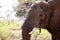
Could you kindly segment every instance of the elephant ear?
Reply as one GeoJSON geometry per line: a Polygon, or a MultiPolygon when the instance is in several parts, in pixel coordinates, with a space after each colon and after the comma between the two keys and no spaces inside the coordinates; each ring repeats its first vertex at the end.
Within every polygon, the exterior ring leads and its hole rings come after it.
{"type": "Polygon", "coordinates": [[[43,28],[47,28],[48,25],[50,21],[51,14],[53,13],[52,10],[51,6],[49,4],[42,2],[37,5],[40,6],[41,10],[42,9],[44,13],[40,14],[40,26],[43,28]]]}

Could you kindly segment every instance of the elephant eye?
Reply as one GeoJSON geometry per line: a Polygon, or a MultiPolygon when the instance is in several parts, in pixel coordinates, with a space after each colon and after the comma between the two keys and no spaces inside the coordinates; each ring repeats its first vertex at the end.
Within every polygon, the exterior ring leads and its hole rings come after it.
{"type": "Polygon", "coordinates": [[[43,20],[44,19],[39,20],[42,22],[43,20]]]}
{"type": "Polygon", "coordinates": [[[45,14],[40,14],[40,19],[45,19],[46,15],[45,17],[45,14]]]}
{"type": "Polygon", "coordinates": [[[43,16],[43,14],[40,14],[40,16],[43,16]]]}

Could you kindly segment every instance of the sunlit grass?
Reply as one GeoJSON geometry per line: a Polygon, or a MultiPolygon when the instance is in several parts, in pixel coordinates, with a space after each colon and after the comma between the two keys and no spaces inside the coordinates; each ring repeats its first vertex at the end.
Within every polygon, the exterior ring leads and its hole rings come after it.
{"type": "Polygon", "coordinates": [[[41,32],[40,33],[39,29],[36,28],[34,32],[33,32],[31,36],[31,40],[52,40],[51,34],[45,29],[41,28],[41,32]]]}
{"type": "MultiPolygon", "coordinates": [[[[12,27],[12,29],[16,28],[20,28],[21,26],[22,25],[18,22],[13,20],[11,21],[0,20],[0,36],[4,37],[2,38],[7,38],[5,40],[20,40],[21,37],[22,39],[21,30],[11,30],[12,27]],[[12,37],[12,35],[13,35],[13,36],[12,37]],[[18,38],[16,38],[16,37],[17,37],[18,38]],[[13,39],[11,39],[11,38],[12,38],[13,39]],[[15,39],[14,39],[14,38],[15,38],[15,39]]],[[[51,34],[45,29],[41,29],[41,33],[39,29],[35,28],[34,32],[31,33],[31,40],[51,40],[51,34]]]]}
{"type": "Polygon", "coordinates": [[[0,35],[1,35],[5,37],[6,37],[10,34],[8,33],[11,32],[10,28],[13,28],[20,27],[20,23],[16,21],[11,20],[13,21],[8,21],[0,20],[0,35]]]}

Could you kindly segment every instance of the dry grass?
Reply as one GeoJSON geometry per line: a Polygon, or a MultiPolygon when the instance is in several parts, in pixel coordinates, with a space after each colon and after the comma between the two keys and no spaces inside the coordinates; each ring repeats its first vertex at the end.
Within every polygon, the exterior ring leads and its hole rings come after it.
{"type": "MultiPolygon", "coordinates": [[[[22,40],[22,29],[21,29],[22,28],[17,26],[17,27],[14,27],[14,25],[11,26],[11,29],[10,26],[7,25],[11,25],[11,24],[8,24],[8,22],[7,23],[6,22],[5,23],[4,22],[2,23],[2,22],[0,22],[0,40],[4,39],[3,40],[22,40]],[[4,25],[1,24],[4,24],[4,25]],[[7,36],[4,36],[7,35],[7,36]],[[2,29],[1,28],[2,27],[2,29]],[[2,29],[4,29],[2,30],[2,29]],[[5,26],[4,25],[5,25],[5,26]],[[8,26],[8,27],[7,26],[8,26]],[[7,29],[7,30],[6,30],[7,29]],[[1,32],[2,32],[2,33],[1,32]],[[2,34],[2,35],[1,35],[2,34]]],[[[34,29],[34,31],[30,32],[31,35],[31,40],[51,40],[51,34],[46,29],[41,29],[41,34],[37,28],[34,29]]],[[[9,22],[10,23],[10,22],[9,22]]]]}
{"type": "MultiPolygon", "coordinates": [[[[41,29],[41,33],[40,34],[38,29],[34,29],[36,30],[32,33],[31,38],[31,40],[53,40],[51,38],[51,34],[45,29],[41,29]]],[[[9,37],[8,36],[6,40],[22,40],[22,34],[21,36],[22,32],[21,34],[22,30],[15,31],[17,30],[14,31],[12,30],[9,37]]]]}
{"type": "Polygon", "coordinates": [[[53,40],[51,38],[51,34],[45,29],[41,29],[41,33],[40,34],[38,29],[36,29],[36,30],[33,34],[32,32],[31,39],[32,40],[53,40]]]}

